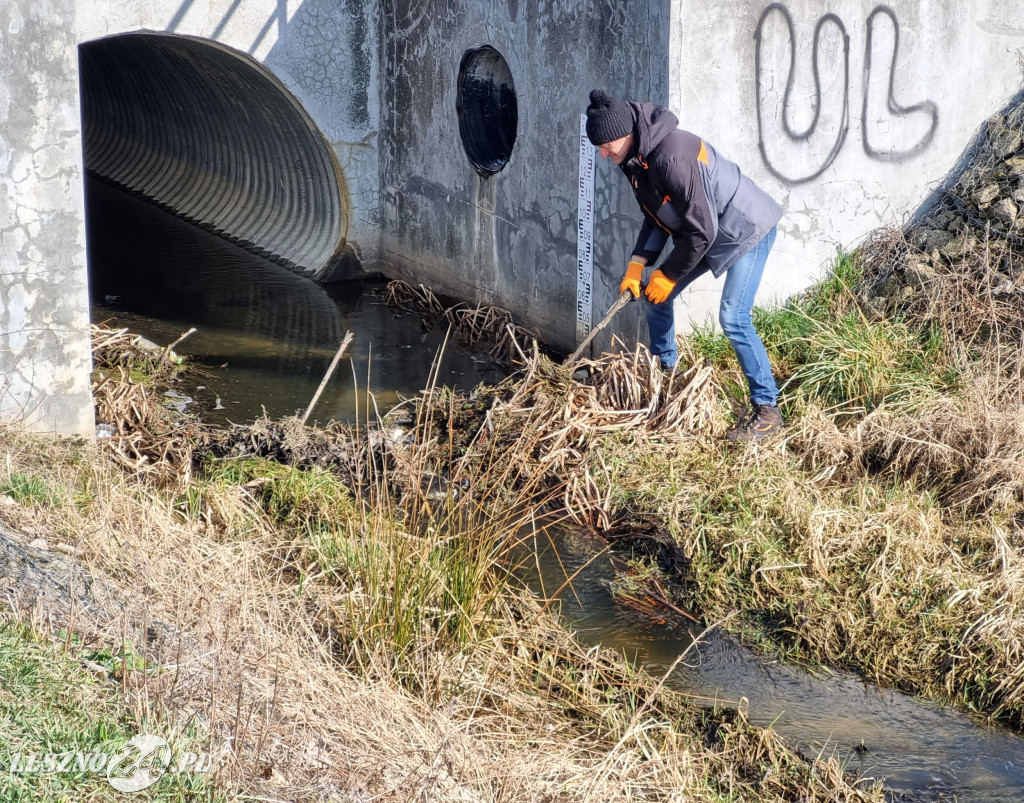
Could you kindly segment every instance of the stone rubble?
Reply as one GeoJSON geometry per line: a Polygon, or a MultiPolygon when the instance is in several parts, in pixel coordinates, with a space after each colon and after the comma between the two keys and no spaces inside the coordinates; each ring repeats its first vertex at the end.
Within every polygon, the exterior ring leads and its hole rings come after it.
{"type": "Polygon", "coordinates": [[[954,274],[967,278],[976,291],[1024,302],[1024,114],[1024,102],[1008,113],[992,116],[968,165],[950,184],[933,207],[903,232],[900,247],[886,246],[875,251],[884,254],[883,264],[869,267],[869,278],[856,292],[867,317],[877,319],[904,312],[913,299],[936,283],[936,279],[954,274]]]}

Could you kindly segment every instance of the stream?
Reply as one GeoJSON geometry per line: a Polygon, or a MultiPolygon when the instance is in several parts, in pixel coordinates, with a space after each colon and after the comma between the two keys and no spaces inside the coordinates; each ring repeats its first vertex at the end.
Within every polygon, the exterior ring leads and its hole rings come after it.
{"type": "Polygon", "coordinates": [[[741,701],[752,724],[772,727],[791,745],[809,756],[835,753],[853,774],[883,779],[886,791],[897,801],[958,801],[962,803],[1018,803],[1024,799],[1024,740],[1003,727],[989,725],[957,711],[872,686],[851,676],[823,670],[816,673],[758,656],[715,629],[694,644],[702,629],[694,624],[674,627],[655,623],[650,616],[613,601],[609,588],[615,571],[607,554],[597,554],[568,531],[554,532],[550,541],[539,537],[527,562],[535,567],[529,584],[546,598],[578,571],[571,585],[559,594],[562,618],[584,643],[612,647],[646,668],[654,677],[662,678],[683,651],[691,650],[668,678],[666,686],[696,697],[699,704],[711,705],[717,700],[734,707],[741,701]]]}
{"type": "MultiPolygon", "coordinates": [[[[264,412],[273,417],[301,412],[309,404],[346,330],[356,334],[351,349],[315,409],[312,419],[358,421],[416,394],[428,384],[436,358],[438,382],[463,389],[500,379],[503,371],[490,360],[450,342],[442,328],[425,329],[417,316],[395,312],[359,282],[322,287],[99,181],[87,181],[87,223],[93,322],[128,328],[163,346],[194,326],[198,330],[176,348],[209,375],[167,401],[214,422],[249,422],[264,412]]],[[[614,571],[606,555],[594,559],[570,537],[537,547],[533,583],[541,593],[562,585],[563,568],[581,573],[560,596],[565,623],[584,641],[616,648],[660,678],[687,647],[691,651],[667,681],[673,688],[700,697],[702,702],[743,703],[752,724],[773,726],[789,743],[809,755],[836,752],[852,772],[882,779],[894,800],[984,803],[1024,801],[1024,740],[1005,729],[990,726],[961,713],[870,686],[850,676],[806,670],[763,659],[715,630],[691,646],[699,630],[655,624],[650,617],[613,602],[608,587],[614,571]]]]}

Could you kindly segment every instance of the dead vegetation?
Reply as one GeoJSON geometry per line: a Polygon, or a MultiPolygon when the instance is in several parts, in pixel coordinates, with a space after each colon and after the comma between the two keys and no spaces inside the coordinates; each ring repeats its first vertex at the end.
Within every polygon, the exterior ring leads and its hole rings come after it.
{"type": "Polygon", "coordinates": [[[489,356],[512,363],[523,355],[518,345],[539,338],[539,334],[516,324],[510,311],[491,305],[473,306],[460,302],[446,307],[432,291],[421,284],[415,287],[397,279],[388,283],[384,291],[384,300],[391,306],[415,311],[432,324],[444,321],[450,325],[458,341],[466,345],[489,349],[489,356]]]}
{"type": "MultiPolygon", "coordinates": [[[[772,734],[720,716],[705,718],[605,654],[585,650],[558,630],[541,603],[498,593],[488,574],[456,575],[458,566],[493,567],[501,539],[463,537],[496,511],[514,510],[516,501],[555,506],[580,523],[605,531],[640,513],[666,522],[681,554],[687,597],[659,592],[664,602],[731,619],[758,643],[799,660],[852,668],[879,683],[976,708],[1019,726],[1024,716],[1024,369],[1020,349],[1024,325],[1016,217],[1000,229],[993,217],[1011,210],[965,182],[957,210],[941,209],[923,229],[880,234],[831,280],[764,321],[773,362],[784,367],[790,425],[784,437],[760,447],[726,448],[716,436],[727,426],[727,394],[737,375],[726,353],[690,343],[688,367],[666,376],[643,348],[588,361],[589,380],[574,383],[498,311],[445,306],[423,288],[388,287],[393,299],[449,322],[466,342],[486,343],[520,369],[510,380],[467,397],[434,387],[372,431],[306,429],[293,420],[265,421],[195,439],[203,448],[188,453],[153,410],[131,400],[136,380],[113,361],[97,394],[119,437],[106,446],[122,465],[150,475],[144,483],[91,464],[91,488],[104,487],[83,513],[38,513],[55,531],[87,533],[73,544],[94,567],[150,592],[146,600],[198,638],[211,657],[154,658],[189,670],[138,682],[137,694],[166,711],[193,712],[234,750],[225,781],[293,800],[357,794],[397,800],[412,797],[538,799],[879,799],[878,790],[854,790],[833,761],[797,762],[772,734]],[[202,466],[199,479],[175,467],[202,466]],[[402,589],[425,590],[413,600],[402,589]]],[[[631,591],[643,607],[654,596],[631,591]]]]}
{"type": "MultiPolygon", "coordinates": [[[[185,487],[155,482],[152,472],[125,471],[118,455],[6,431],[7,470],[43,476],[54,494],[48,500],[5,509],[2,515],[16,528],[29,515],[38,531],[77,556],[90,572],[121,585],[125,603],[114,618],[83,605],[64,619],[38,605],[21,610],[40,630],[75,629],[87,644],[130,642],[143,660],[120,666],[116,684],[133,702],[139,719],[167,734],[198,725],[222,760],[216,783],[234,793],[276,800],[379,799],[490,800],[882,800],[877,787],[849,783],[834,757],[795,757],[772,732],[750,727],[739,714],[701,711],[609,652],[585,648],[562,630],[545,602],[524,594],[497,568],[522,528],[537,528],[534,505],[510,505],[503,488],[517,486],[538,506],[560,491],[525,458],[540,449],[543,430],[518,427],[523,451],[510,453],[500,425],[449,461],[443,420],[423,412],[410,426],[411,439],[401,439],[406,462],[381,459],[382,441],[300,430],[295,422],[253,426],[246,457],[207,458],[185,487]],[[348,487],[338,467],[361,464],[363,487],[348,487]],[[252,456],[279,447],[304,465],[252,456]],[[156,622],[174,625],[159,638],[151,637],[156,622]],[[443,486],[424,481],[430,471],[447,478],[443,486]],[[419,481],[393,482],[399,471],[419,481]]],[[[451,412],[453,397],[438,392],[423,409],[451,412]]]]}
{"type": "Polygon", "coordinates": [[[124,329],[114,330],[92,325],[92,349],[94,372],[92,391],[98,421],[110,428],[103,435],[104,444],[111,454],[128,469],[151,476],[161,483],[187,484],[191,475],[194,451],[204,445],[207,428],[195,421],[175,413],[163,403],[162,394],[171,387],[177,373],[183,370],[169,347],[162,350],[144,347],[139,336],[124,329]]]}

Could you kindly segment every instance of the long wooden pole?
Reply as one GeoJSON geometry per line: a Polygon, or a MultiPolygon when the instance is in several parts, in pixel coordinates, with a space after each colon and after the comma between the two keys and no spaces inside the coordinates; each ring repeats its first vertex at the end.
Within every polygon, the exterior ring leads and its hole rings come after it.
{"type": "Polygon", "coordinates": [[[607,326],[616,314],[634,298],[633,294],[627,290],[621,294],[598,324],[594,327],[583,341],[570,356],[564,365],[570,367],[578,360],[580,356],[598,332],[607,326]]]}
{"type": "Polygon", "coordinates": [[[305,424],[313,408],[326,386],[344,352],[353,338],[353,333],[348,330],[338,349],[320,384],[306,410],[301,420],[301,424],[305,424]]]}

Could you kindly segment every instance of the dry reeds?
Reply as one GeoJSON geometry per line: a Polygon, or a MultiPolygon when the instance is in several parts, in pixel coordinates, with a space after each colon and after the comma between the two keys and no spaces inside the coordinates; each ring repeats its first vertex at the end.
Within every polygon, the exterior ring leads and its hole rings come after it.
{"type": "Polygon", "coordinates": [[[205,434],[203,426],[180,415],[175,415],[159,401],[162,390],[168,389],[178,366],[172,359],[170,347],[161,351],[143,347],[138,336],[125,329],[112,330],[92,325],[94,377],[92,389],[98,423],[113,430],[101,437],[101,443],[126,467],[163,483],[187,484],[191,474],[194,450],[204,444],[205,434]]]}
{"type": "Polygon", "coordinates": [[[462,302],[446,307],[431,290],[421,285],[415,287],[399,280],[392,280],[385,288],[385,301],[390,305],[401,308],[411,309],[434,322],[445,321],[451,326],[457,341],[469,346],[487,345],[491,357],[508,362],[517,361],[523,354],[520,345],[540,338],[538,333],[517,325],[509,311],[495,306],[470,306],[462,302]]]}
{"type": "MultiPolygon", "coordinates": [[[[101,611],[78,610],[73,622],[57,622],[40,610],[36,626],[75,628],[100,641],[133,642],[151,670],[123,670],[122,689],[135,703],[138,717],[170,730],[201,722],[213,751],[224,756],[216,779],[221,787],[252,796],[287,800],[376,799],[630,800],[673,799],[881,800],[881,791],[848,783],[834,757],[803,763],[777,737],[726,714],[698,711],[609,652],[585,648],[562,630],[544,602],[523,592],[507,569],[508,555],[520,537],[567,497],[577,514],[607,526],[615,515],[608,476],[583,461],[596,441],[614,434],[680,442],[712,416],[710,370],[704,366],[666,376],[643,349],[590,362],[590,384],[575,384],[536,352],[528,359],[516,342],[525,370],[479,405],[439,387],[427,388],[406,427],[397,430],[386,419],[374,430],[304,428],[298,420],[264,421],[210,435],[210,444],[192,453],[205,459],[203,471],[177,486],[150,483],[147,470],[114,470],[107,457],[129,466],[122,449],[47,459],[48,470],[67,495],[35,513],[54,532],[75,533],[71,548],[93,573],[120,580],[126,598],[118,616],[104,619],[101,611]],[[475,427],[456,442],[454,423],[467,414],[475,427]],[[770,772],[750,772],[768,761],[770,772]]],[[[150,422],[158,410],[141,409],[122,424],[139,449],[162,432],[150,422]]],[[[36,461],[33,441],[10,433],[8,471],[36,461]]],[[[120,334],[104,342],[107,353],[127,345],[120,334]]],[[[140,394],[154,385],[132,381],[120,380],[140,394]]]]}
{"type": "MultiPolygon", "coordinates": [[[[146,666],[123,669],[119,680],[146,726],[164,733],[195,723],[220,761],[216,781],[232,794],[283,800],[430,799],[689,800],[882,800],[878,788],[858,788],[844,779],[835,758],[803,763],[777,737],[726,715],[700,712],[609,652],[585,648],[563,631],[542,602],[501,583],[494,563],[536,517],[501,494],[505,482],[535,482],[523,457],[536,449],[539,431],[528,436],[524,453],[512,455],[498,437],[451,461],[424,445],[441,440],[430,418],[420,417],[406,446],[410,468],[422,478],[429,469],[448,478],[439,495],[425,484],[400,503],[391,492],[390,468],[372,457],[381,446],[362,440],[368,494],[358,499],[330,471],[250,458],[226,460],[192,480],[185,494],[171,493],[113,466],[104,453],[50,453],[44,459],[60,498],[36,512],[39,525],[74,537],[73,548],[92,573],[121,581],[125,603],[121,613],[105,620],[99,611],[78,610],[70,623],[38,610],[36,627],[72,627],[93,640],[134,643],[146,666]]],[[[8,468],[26,470],[42,458],[35,440],[7,432],[8,468]]]]}
{"type": "Polygon", "coordinates": [[[657,358],[641,345],[631,352],[605,354],[601,359],[584,361],[580,364],[590,372],[586,385],[576,382],[535,353],[520,377],[515,378],[512,397],[493,409],[493,415],[509,418],[515,427],[529,426],[541,433],[534,458],[541,471],[565,481],[563,508],[575,522],[609,530],[615,517],[609,486],[596,482],[594,472],[606,473],[599,464],[590,465],[589,456],[593,439],[608,435],[653,434],[665,438],[682,438],[711,428],[715,404],[711,366],[697,365],[680,371],[664,372],[657,358]]]}

